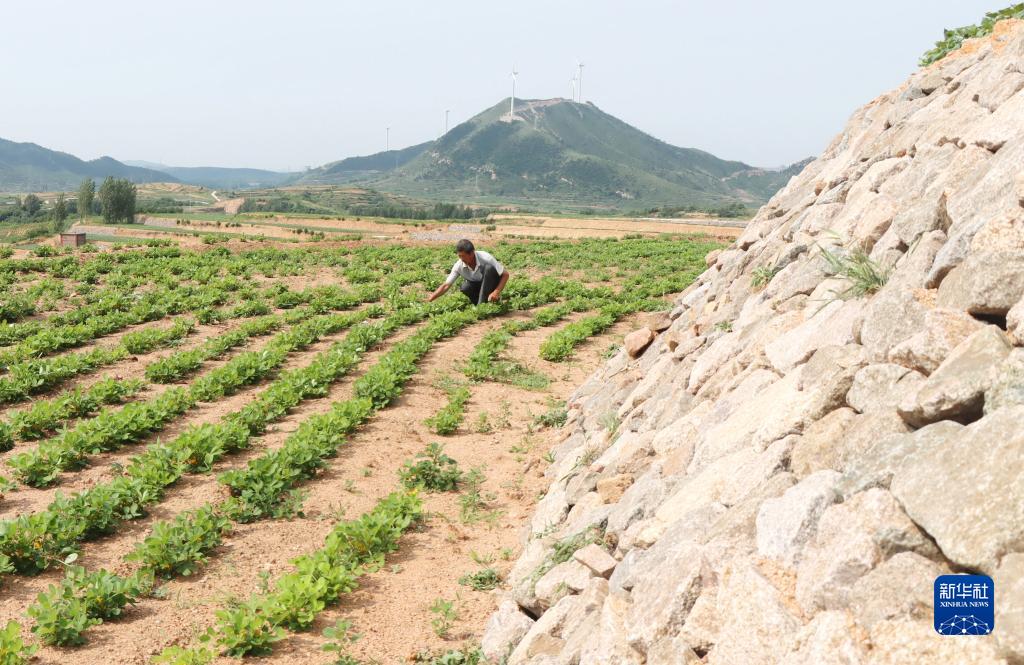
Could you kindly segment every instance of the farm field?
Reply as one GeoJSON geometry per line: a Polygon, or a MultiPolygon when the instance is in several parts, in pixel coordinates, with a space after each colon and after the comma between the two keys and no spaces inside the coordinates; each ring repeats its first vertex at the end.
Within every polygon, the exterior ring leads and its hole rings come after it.
{"type": "Polygon", "coordinates": [[[39,663],[203,663],[207,662],[332,663],[347,654],[357,662],[468,662],[495,602],[492,594],[519,555],[565,413],[565,399],[646,312],[660,311],[704,269],[704,256],[721,245],[704,235],[648,238],[509,241],[480,244],[500,258],[513,275],[499,302],[474,308],[456,291],[428,304],[424,297],[443,280],[455,257],[449,244],[363,242],[189,247],[156,240],[135,249],[59,253],[22,251],[0,262],[0,624],[0,653],[18,652],[18,640],[35,647],[39,663]]]}

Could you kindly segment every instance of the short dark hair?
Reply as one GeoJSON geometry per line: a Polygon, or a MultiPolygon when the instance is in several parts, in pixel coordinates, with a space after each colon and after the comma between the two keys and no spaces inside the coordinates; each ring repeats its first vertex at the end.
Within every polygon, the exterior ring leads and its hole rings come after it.
{"type": "Polygon", "coordinates": [[[468,252],[474,252],[475,249],[473,244],[470,240],[466,239],[461,239],[455,244],[455,249],[457,253],[468,252]]]}

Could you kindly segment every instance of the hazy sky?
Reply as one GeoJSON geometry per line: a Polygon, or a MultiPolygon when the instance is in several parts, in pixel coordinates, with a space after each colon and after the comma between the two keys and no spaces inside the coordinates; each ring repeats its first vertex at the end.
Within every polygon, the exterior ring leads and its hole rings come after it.
{"type": "Polygon", "coordinates": [[[984,12],[1008,4],[1005,0],[703,1],[409,0],[170,1],[30,1],[3,3],[4,32],[0,42],[0,138],[37,143],[88,158],[104,155],[184,166],[211,165],[296,169],[384,149],[386,126],[390,124],[392,148],[438,137],[445,107],[451,109],[451,127],[508,96],[513,61],[519,69],[519,97],[567,96],[577,57],[584,61],[583,99],[663,140],[761,166],[782,165],[820,152],[856,107],[902,81],[945,28],[978,22],[984,12]]]}

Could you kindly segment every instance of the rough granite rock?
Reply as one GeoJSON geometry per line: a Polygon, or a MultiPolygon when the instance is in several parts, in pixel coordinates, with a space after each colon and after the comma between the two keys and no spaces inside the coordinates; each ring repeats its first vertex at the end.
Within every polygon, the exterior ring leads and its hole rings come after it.
{"type": "Polygon", "coordinates": [[[797,563],[804,546],[815,533],[818,520],[827,507],[838,500],[839,496],[835,488],[841,476],[837,472],[826,470],[811,474],[789,489],[781,497],[766,500],[762,503],[756,519],[758,552],[763,556],[774,558],[790,568],[797,563]]]}
{"type": "Polygon", "coordinates": [[[926,455],[936,455],[949,439],[959,436],[964,426],[953,421],[940,421],[910,433],[896,434],[880,438],[867,450],[852,462],[840,481],[837,489],[845,498],[872,487],[879,487],[889,489],[892,477],[904,462],[920,450],[926,455]]]}
{"type": "Polygon", "coordinates": [[[571,560],[556,565],[536,582],[535,589],[535,594],[542,608],[550,607],[563,596],[572,593],[578,593],[584,589],[593,575],[591,570],[577,561],[571,560]]]}
{"type": "Polygon", "coordinates": [[[868,634],[849,613],[841,611],[824,611],[819,613],[794,636],[790,652],[778,662],[788,665],[860,665],[868,662],[868,634]]]}
{"type": "Polygon", "coordinates": [[[860,625],[870,628],[879,621],[897,618],[929,619],[933,611],[933,584],[936,576],[951,573],[941,565],[914,552],[900,552],[884,562],[855,582],[850,592],[850,610],[860,625]]]}
{"type": "Polygon", "coordinates": [[[891,348],[888,354],[889,361],[928,375],[935,371],[954,348],[969,336],[984,325],[964,312],[942,308],[936,308],[925,313],[923,325],[924,329],[891,348]]]}
{"type": "Polygon", "coordinates": [[[840,439],[851,426],[857,415],[855,411],[848,407],[841,407],[830,412],[810,425],[795,444],[791,456],[790,462],[793,473],[802,478],[816,471],[832,469],[831,462],[831,452],[834,442],[840,439]]]}
{"type": "Polygon", "coordinates": [[[930,450],[919,450],[900,466],[893,477],[890,489],[912,518],[933,538],[945,556],[959,565],[991,573],[997,566],[1000,558],[1011,552],[1024,550],[1024,456],[1021,452],[1024,448],[1024,405],[996,411],[947,439],[942,445],[942,455],[930,450]]]}
{"type": "Polygon", "coordinates": [[[940,306],[963,310],[973,314],[1005,315],[1024,295],[1024,252],[1005,252],[981,252],[970,254],[965,260],[950,271],[939,287],[938,302],[940,306]]]}
{"type": "Polygon", "coordinates": [[[888,557],[903,551],[915,551],[926,556],[935,556],[935,549],[931,542],[908,517],[892,494],[879,488],[872,488],[826,510],[819,521],[817,533],[804,552],[797,571],[796,598],[804,611],[811,613],[819,609],[841,609],[848,606],[853,585],[861,577],[869,572],[888,557]]]}
{"type": "Polygon", "coordinates": [[[923,377],[910,369],[896,364],[882,363],[864,366],[855,374],[853,383],[847,395],[847,403],[859,413],[895,408],[904,394],[913,388],[923,377]]]}
{"type": "Polygon", "coordinates": [[[1013,347],[1004,333],[994,326],[986,326],[973,334],[955,347],[938,369],[900,402],[898,412],[911,426],[918,427],[941,420],[950,419],[969,422],[981,416],[983,412],[985,391],[991,387],[997,375],[998,369],[1013,347]]]}
{"type": "Polygon", "coordinates": [[[983,412],[987,415],[999,409],[1021,404],[1024,404],[1024,349],[1018,347],[1013,349],[999,368],[991,386],[985,391],[983,412]]]}
{"type": "Polygon", "coordinates": [[[645,327],[637,330],[625,336],[623,343],[624,348],[629,357],[636,358],[642,354],[655,339],[656,333],[649,328],[645,327]]]}
{"type": "Polygon", "coordinates": [[[618,563],[605,549],[595,543],[592,543],[576,551],[573,555],[574,560],[580,563],[590,570],[592,574],[604,578],[608,578],[618,563]]]}
{"type": "Polygon", "coordinates": [[[993,581],[999,594],[995,609],[995,624],[997,628],[994,635],[999,646],[1001,654],[1014,663],[1024,662],[1024,552],[1016,552],[1006,556],[993,576],[993,581]]]}
{"type": "Polygon", "coordinates": [[[508,654],[511,648],[515,646],[529,631],[534,622],[531,618],[520,611],[518,606],[512,599],[507,599],[499,603],[498,609],[490,617],[481,641],[481,649],[486,657],[493,660],[498,660],[508,654]]]}
{"type": "Polygon", "coordinates": [[[708,665],[730,665],[736,663],[754,665],[775,663],[780,656],[787,652],[802,623],[794,609],[784,602],[779,591],[757,567],[746,561],[739,561],[729,566],[722,577],[717,598],[719,615],[723,621],[717,642],[708,654],[708,665]]]}
{"type": "Polygon", "coordinates": [[[1024,346],[1024,298],[1021,298],[1009,311],[1006,318],[1007,326],[1007,333],[1014,345],[1019,346],[1024,346]]]}
{"type": "Polygon", "coordinates": [[[503,606],[504,623],[514,623],[511,663],[538,665],[713,663],[853,664],[880,665],[935,663],[1024,665],[1022,617],[1024,528],[1024,175],[1024,21],[1008,20],[855,111],[840,135],[748,223],[732,246],[708,255],[707,269],[675,300],[667,318],[651,315],[638,358],[620,351],[567,400],[569,417],[544,474],[551,484],[524,534],[524,551],[507,578],[514,599],[536,622],[503,606]],[[990,572],[997,584],[997,634],[967,639],[939,637],[930,626],[930,593],[935,574],[952,570],[990,572]],[[580,551],[560,571],[576,571],[580,580],[546,580],[536,598],[536,570],[556,558],[555,544],[592,524],[603,525],[605,554],[597,544],[580,551]],[[828,274],[822,248],[847,257],[862,249],[887,275],[875,293],[844,293],[858,278],[828,274]],[[753,271],[766,265],[781,268],[763,289],[752,289],[753,271]],[[615,437],[605,427],[609,413],[622,418],[615,437]]]}

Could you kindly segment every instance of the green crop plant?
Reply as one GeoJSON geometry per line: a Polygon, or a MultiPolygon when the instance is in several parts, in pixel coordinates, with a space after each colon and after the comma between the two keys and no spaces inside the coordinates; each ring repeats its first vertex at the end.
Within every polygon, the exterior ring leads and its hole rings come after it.
{"type": "Polygon", "coordinates": [[[416,462],[406,461],[399,473],[402,484],[409,489],[420,488],[436,492],[456,491],[463,475],[455,460],[443,453],[443,446],[437,443],[431,443],[424,452],[418,453],[416,462]]]}
{"type": "Polygon", "coordinates": [[[429,417],[423,422],[437,434],[442,435],[450,435],[457,431],[464,418],[464,407],[470,396],[470,390],[464,385],[454,385],[447,390],[448,400],[445,406],[432,416],[429,417]]]}
{"type": "Polygon", "coordinates": [[[0,630],[0,665],[26,665],[32,660],[37,649],[37,645],[26,643],[21,634],[21,626],[17,621],[9,620],[4,628],[0,630]]]}
{"type": "Polygon", "coordinates": [[[90,573],[80,566],[69,566],[63,580],[58,584],[52,584],[38,595],[35,603],[28,608],[28,613],[36,622],[32,629],[44,644],[63,646],[82,644],[85,640],[82,634],[89,627],[120,616],[126,606],[135,602],[140,595],[148,592],[152,581],[144,576],[121,577],[102,570],[90,573]]]}
{"type": "Polygon", "coordinates": [[[230,530],[231,522],[226,516],[217,513],[216,509],[210,506],[204,506],[192,511],[180,514],[170,522],[160,522],[154,525],[152,533],[136,546],[135,550],[125,557],[125,561],[136,561],[155,574],[167,578],[192,575],[207,559],[206,554],[220,544],[223,534],[230,530]]]}

